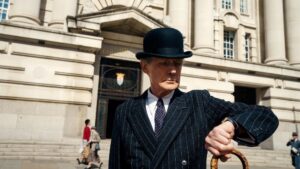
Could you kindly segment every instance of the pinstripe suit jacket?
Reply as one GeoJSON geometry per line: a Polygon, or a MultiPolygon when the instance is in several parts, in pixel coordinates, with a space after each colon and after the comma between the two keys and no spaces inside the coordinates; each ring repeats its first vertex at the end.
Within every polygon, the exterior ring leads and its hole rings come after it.
{"type": "MultiPolygon", "coordinates": [[[[192,91],[187,93],[183,93],[176,89],[174,95],[171,100],[160,136],[156,138],[147,115],[145,107],[145,101],[147,97],[147,91],[141,96],[127,101],[118,107],[115,118],[110,152],[109,165],[109,169],[180,169],[184,168],[191,169],[206,169],[206,162],[207,150],[204,148],[206,135],[226,117],[230,117],[238,123],[241,128],[254,138],[253,143],[245,143],[247,144],[256,145],[270,136],[276,129],[278,125],[278,120],[274,114],[268,108],[259,106],[250,106],[240,103],[232,103],[212,97],[207,91],[192,91]]],[[[239,139],[239,135],[235,138],[239,139]]]]}

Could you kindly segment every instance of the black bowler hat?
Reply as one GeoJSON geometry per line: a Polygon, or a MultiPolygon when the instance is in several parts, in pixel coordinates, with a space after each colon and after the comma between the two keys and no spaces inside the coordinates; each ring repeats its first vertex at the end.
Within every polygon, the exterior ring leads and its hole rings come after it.
{"type": "Polygon", "coordinates": [[[293,136],[298,136],[298,133],[297,132],[293,132],[292,135],[293,136]]]}
{"type": "Polygon", "coordinates": [[[191,57],[193,52],[189,51],[184,52],[183,45],[183,37],[181,33],[177,30],[172,28],[156,28],[158,29],[153,29],[146,34],[144,38],[143,45],[144,52],[138,52],[136,55],[137,59],[139,59],[149,57],[170,58],[178,58],[178,59],[190,57],[191,57]]]}

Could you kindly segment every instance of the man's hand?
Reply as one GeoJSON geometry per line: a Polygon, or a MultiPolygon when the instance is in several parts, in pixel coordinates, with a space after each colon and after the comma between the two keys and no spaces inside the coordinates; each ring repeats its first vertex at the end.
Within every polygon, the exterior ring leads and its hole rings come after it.
{"type": "Polygon", "coordinates": [[[233,149],[232,139],[234,135],[234,126],[231,122],[227,121],[217,126],[211,131],[209,133],[205,139],[205,148],[213,154],[213,155],[218,156],[223,156],[223,159],[221,158],[222,161],[226,161],[226,160],[231,157],[228,155],[233,149]]]}

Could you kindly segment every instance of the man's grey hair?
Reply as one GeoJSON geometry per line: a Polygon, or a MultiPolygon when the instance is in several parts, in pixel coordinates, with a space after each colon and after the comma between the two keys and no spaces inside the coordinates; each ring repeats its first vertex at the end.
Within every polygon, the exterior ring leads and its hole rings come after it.
{"type": "Polygon", "coordinates": [[[149,63],[147,64],[152,63],[150,62],[154,59],[151,57],[144,57],[146,58],[141,58],[141,61],[144,62],[149,63]]]}

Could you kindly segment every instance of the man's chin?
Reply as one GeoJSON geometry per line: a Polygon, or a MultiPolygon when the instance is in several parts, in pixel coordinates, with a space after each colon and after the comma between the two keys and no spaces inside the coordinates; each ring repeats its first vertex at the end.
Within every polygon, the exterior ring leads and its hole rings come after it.
{"type": "Polygon", "coordinates": [[[162,87],[166,90],[171,91],[177,89],[179,85],[177,84],[167,84],[169,85],[165,85],[162,87]]]}

